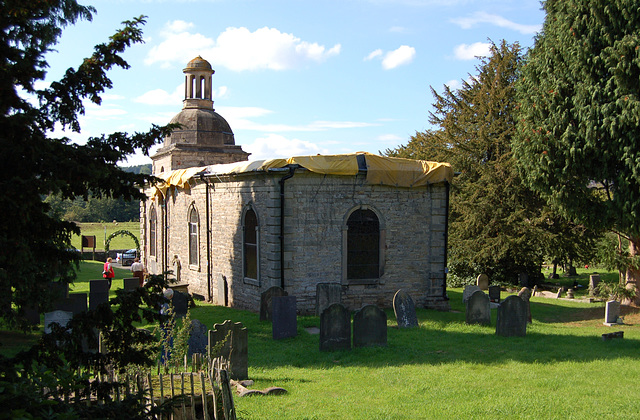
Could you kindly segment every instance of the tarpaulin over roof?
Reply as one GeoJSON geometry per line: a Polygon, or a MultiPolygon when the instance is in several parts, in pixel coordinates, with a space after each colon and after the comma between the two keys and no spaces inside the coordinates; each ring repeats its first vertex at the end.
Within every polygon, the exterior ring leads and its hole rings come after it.
{"type": "Polygon", "coordinates": [[[446,181],[450,182],[453,176],[453,171],[450,164],[417,160],[378,156],[364,152],[350,154],[305,156],[291,157],[287,159],[275,159],[232,163],[176,170],[158,176],[165,181],[156,186],[157,192],[164,195],[168,187],[189,188],[189,180],[196,175],[204,174],[204,176],[237,174],[255,172],[266,172],[270,169],[283,168],[289,165],[296,164],[312,172],[324,174],[339,175],[356,175],[362,168],[358,165],[358,155],[363,156],[366,169],[366,183],[371,184],[386,185],[402,187],[418,187],[446,181]]]}

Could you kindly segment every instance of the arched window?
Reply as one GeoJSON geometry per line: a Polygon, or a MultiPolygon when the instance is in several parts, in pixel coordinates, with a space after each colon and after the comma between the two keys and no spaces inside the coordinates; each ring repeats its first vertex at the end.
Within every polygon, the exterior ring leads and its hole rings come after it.
{"type": "Polygon", "coordinates": [[[256,213],[252,208],[248,208],[245,212],[243,216],[243,275],[246,281],[248,279],[258,281],[259,277],[258,262],[258,237],[258,221],[256,213]]]}
{"type": "Polygon", "coordinates": [[[349,217],[347,223],[347,232],[346,251],[347,279],[352,280],[377,279],[381,276],[380,255],[380,222],[375,212],[368,209],[357,209],[349,217]]]}
{"type": "Polygon", "coordinates": [[[149,256],[156,256],[156,248],[157,226],[157,214],[155,208],[156,207],[152,207],[150,211],[149,222],[149,256]]]}
{"type": "Polygon", "coordinates": [[[189,265],[198,265],[199,263],[198,257],[199,251],[199,218],[198,213],[195,207],[192,207],[189,213],[189,220],[188,224],[189,230],[189,265]]]}

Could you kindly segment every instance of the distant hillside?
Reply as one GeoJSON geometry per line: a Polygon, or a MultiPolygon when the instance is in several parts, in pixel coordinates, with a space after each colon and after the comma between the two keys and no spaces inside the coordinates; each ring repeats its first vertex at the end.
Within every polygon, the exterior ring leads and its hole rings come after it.
{"type": "Polygon", "coordinates": [[[121,167],[124,171],[129,172],[131,172],[137,174],[151,174],[152,172],[152,164],[143,164],[145,165],[125,166],[121,167]]]}

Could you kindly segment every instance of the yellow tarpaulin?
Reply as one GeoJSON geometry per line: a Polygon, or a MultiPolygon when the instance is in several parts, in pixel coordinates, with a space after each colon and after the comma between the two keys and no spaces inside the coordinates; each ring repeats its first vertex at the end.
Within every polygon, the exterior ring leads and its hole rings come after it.
{"type": "Polygon", "coordinates": [[[386,185],[402,187],[418,187],[446,181],[451,182],[453,171],[450,164],[417,160],[378,156],[364,152],[336,155],[296,156],[286,159],[275,159],[255,161],[248,161],[175,170],[158,176],[164,181],[156,185],[156,194],[166,195],[166,190],[172,186],[180,188],[190,188],[188,181],[197,174],[216,175],[236,174],[254,172],[265,172],[273,168],[282,168],[291,164],[296,164],[316,173],[347,176],[357,174],[359,170],[357,155],[364,155],[367,170],[366,183],[371,184],[386,185]]]}

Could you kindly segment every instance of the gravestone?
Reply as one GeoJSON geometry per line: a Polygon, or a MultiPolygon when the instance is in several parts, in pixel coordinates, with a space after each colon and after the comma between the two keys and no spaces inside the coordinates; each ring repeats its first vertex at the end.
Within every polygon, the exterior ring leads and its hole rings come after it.
{"type": "Polygon", "coordinates": [[[331,305],[323,311],[320,317],[320,334],[319,339],[320,351],[330,351],[351,349],[351,321],[350,312],[341,304],[336,304],[331,305]]]}
{"type": "Polygon", "coordinates": [[[532,295],[531,289],[524,287],[518,292],[518,296],[524,301],[526,305],[527,315],[527,319],[530,324],[532,321],[531,313],[530,308],[530,299],[532,295]]]}
{"type": "Polygon", "coordinates": [[[194,354],[200,354],[204,355],[207,353],[208,335],[208,328],[203,323],[196,319],[191,321],[191,329],[190,336],[188,340],[188,349],[187,354],[190,359],[194,354]]]}
{"type": "Polygon", "coordinates": [[[181,317],[185,316],[188,310],[189,304],[189,295],[186,293],[174,290],[173,294],[172,303],[174,311],[175,316],[181,317]]]}
{"type": "Polygon", "coordinates": [[[562,288],[561,286],[558,290],[556,297],[557,299],[561,298],[562,294],[564,290],[563,286],[562,288]]]}
{"type": "Polygon", "coordinates": [[[272,316],[272,299],[275,297],[286,296],[289,294],[281,288],[277,286],[273,286],[261,294],[260,305],[260,320],[263,321],[271,320],[272,316]]]}
{"type": "Polygon", "coordinates": [[[530,285],[529,275],[527,273],[523,272],[518,274],[518,281],[520,286],[523,287],[527,287],[527,289],[530,285]]]}
{"type": "Polygon", "coordinates": [[[376,305],[366,305],[355,313],[353,321],[353,347],[383,346],[387,346],[387,317],[385,312],[376,305]]]}
{"type": "Polygon", "coordinates": [[[476,282],[476,285],[482,290],[487,290],[489,286],[489,279],[487,275],[483,273],[483,274],[478,275],[476,282]]]}
{"type": "Polygon", "coordinates": [[[574,289],[570,288],[567,291],[567,295],[566,295],[568,299],[574,299],[574,289]]]}
{"type": "Polygon", "coordinates": [[[66,311],[72,312],[73,315],[87,311],[87,293],[72,293],[66,298],[61,299],[57,301],[55,306],[55,310],[66,311]]]}
{"type": "Polygon", "coordinates": [[[324,309],[335,303],[341,303],[341,299],[342,285],[339,283],[318,283],[316,286],[316,315],[320,316],[324,309]]]}
{"type": "Polygon", "coordinates": [[[597,289],[600,282],[600,275],[598,274],[592,274],[590,275],[589,286],[589,293],[592,297],[593,296],[597,295],[597,289]]]}
{"type": "Polygon", "coordinates": [[[466,303],[466,324],[474,324],[491,325],[491,314],[489,297],[482,291],[476,291],[469,299],[466,303]]]}
{"type": "Polygon", "coordinates": [[[140,279],[136,277],[132,278],[124,278],[123,281],[123,289],[126,291],[132,291],[140,287],[140,279]]]}
{"type": "Polygon", "coordinates": [[[499,306],[497,310],[496,331],[497,335],[508,337],[513,336],[525,336],[526,334],[527,319],[526,304],[519,296],[511,295],[506,298],[499,306]]]}
{"type": "Polygon", "coordinates": [[[620,315],[620,303],[614,300],[606,302],[605,313],[605,320],[604,325],[611,326],[617,324],[618,319],[620,315]]]}
{"type": "Polygon", "coordinates": [[[293,337],[297,336],[297,304],[295,296],[276,296],[272,298],[272,335],[273,339],[281,339],[293,337]]]}
{"type": "Polygon", "coordinates": [[[501,299],[501,295],[500,286],[489,286],[488,291],[490,302],[499,303],[501,299]]]}
{"type": "Polygon", "coordinates": [[[622,339],[624,336],[624,332],[622,331],[616,331],[618,332],[608,333],[602,334],[602,337],[603,341],[608,341],[612,339],[616,339],[618,338],[622,339]]]}
{"type": "Polygon", "coordinates": [[[107,280],[90,280],[89,285],[90,285],[89,300],[89,310],[93,310],[97,308],[101,303],[105,303],[109,302],[109,284],[107,280]]]}
{"type": "Polygon", "coordinates": [[[217,287],[217,305],[228,306],[228,284],[225,276],[221,274],[218,278],[217,287]]]}
{"type": "Polygon", "coordinates": [[[46,334],[51,333],[51,324],[56,323],[63,327],[65,327],[71,319],[73,317],[73,313],[69,311],[55,310],[55,311],[44,313],[44,331],[46,334]]]}
{"type": "Polygon", "coordinates": [[[209,357],[211,361],[213,358],[222,357],[230,362],[231,368],[231,379],[240,380],[248,379],[248,330],[240,322],[234,323],[227,319],[223,324],[214,324],[213,330],[209,330],[209,357]],[[214,353],[212,350],[217,344],[224,342],[224,344],[220,350],[214,353]]]}
{"type": "Polygon", "coordinates": [[[64,299],[67,299],[69,295],[69,289],[68,284],[59,282],[50,282],[46,285],[51,296],[53,306],[54,310],[57,306],[57,302],[64,299]]]}
{"type": "Polygon", "coordinates": [[[412,299],[404,290],[400,289],[395,293],[393,300],[393,307],[397,322],[399,328],[408,328],[417,327],[418,323],[416,314],[414,301],[412,299]]]}
{"type": "Polygon", "coordinates": [[[476,285],[466,285],[463,291],[463,303],[466,303],[471,296],[477,291],[478,291],[482,290],[476,285]]]}

